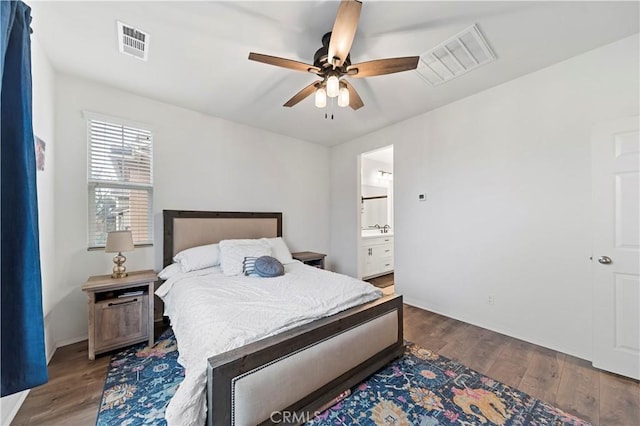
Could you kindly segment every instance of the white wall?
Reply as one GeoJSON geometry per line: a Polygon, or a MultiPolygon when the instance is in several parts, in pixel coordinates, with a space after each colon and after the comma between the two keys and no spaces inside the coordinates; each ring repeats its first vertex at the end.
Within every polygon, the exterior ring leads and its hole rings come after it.
{"type": "Polygon", "coordinates": [[[87,149],[86,122],[81,113],[85,110],[147,124],[154,129],[154,247],[138,249],[127,254],[127,270],[162,269],[162,209],[181,209],[231,211],[283,211],[283,234],[292,251],[311,250],[327,253],[329,246],[329,148],[271,133],[134,95],[92,82],[65,75],[57,75],[56,132],[58,166],[55,185],[57,242],[56,249],[56,293],[58,297],[52,314],[57,342],[68,343],[87,335],[86,296],[79,289],[89,276],[110,273],[112,266],[112,256],[101,251],[87,251],[87,149]]]}
{"type": "Polygon", "coordinates": [[[590,194],[591,128],[595,123],[622,116],[639,114],[639,44],[637,35],[581,55],[334,148],[331,153],[332,242],[331,253],[337,261],[334,265],[338,271],[356,275],[357,155],[394,143],[395,239],[395,283],[405,302],[590,360],[591,354],[590,194]],[[427,202],[418,202],[417,195],[426,191],[427,202]],[[495,305],[487,304],[489,294],[495,297],[495,305]]]}
{"type": "MultiPolygon", "coordinates": [[[[51,310],[54,291],[55,244],[54,199],[54,179],[55,161],[54,157],[55,141],[54,111],[55,73],[48,59],[36,37],[32,37],[31,49],[32,53],[32,91],[33,123],[34,133],[46,143],[45,170],[36,172],[39,219],[39,237],[43,302],[43,312],[45,316],[45,340],[47,360],[52,356],[55,346],[47,315],[51,310]]],[[[24,391],[0,399],[0,425],[8,425],[14,417],[28,392],[24,391]]]]}
{"type": "Polygon", "coordinates": [[[55,73],[49,61],[36,38],[32,39],[32,68],[33,90],[33,120],[34,134],[46,143],[44,171],[36,171],[38,195],[38,199],[41,263],[43,295],[43,309],[46,316],[51,310],[55,296],[54,274],[55,262],[55,205],[54,201],[55,151],[55,73]]]}
{"type": "Polygon", "coordinates": [[[362,185],[376,186],[381,187],[389,187],[389,180],[381,179],[379,174],[379,170],[383,170],[386,172],[393,172],[393,164],[370,159],[371,158],[362,157],[361,161],[362,175],[362,185]]]}

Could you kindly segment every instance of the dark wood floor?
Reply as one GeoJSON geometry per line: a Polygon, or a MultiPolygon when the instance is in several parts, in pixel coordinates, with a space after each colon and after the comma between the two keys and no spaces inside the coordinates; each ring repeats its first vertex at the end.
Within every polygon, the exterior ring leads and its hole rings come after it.
{"type": "MultiPolygon", "coordinates": [[[[640,425],[640,385],[636,381],[596,370],[586,361],[531,344],[413,307],[405,306],[405,338],[462,363],[473,369],[553,404],[594,424],[633,426],[640,425]]],[[[102,355],[94,361],[87,360],[87,342],[81,342],[57,350],[49,366],[49,383],[32,390],[11,425],[94,425],[97,414],[109,358],[102,355]]]]}
{"type": "Polygon", "coordinates": [[[405,305],[405,338],[449,358],[457,361],[479,372],[557,406],[594,424],[635,426],[640,425],[640,385],[637,381],[597,370],[587,361],[452,319],[405,305]]]}
{"type": "Polygon", "coordinates": [[[109,361],[109,356],[97,357],[95,361],[89,361],[87,341],[74,344],[57,349],[49,365],[49,381],[45,385],[32,389],[13,421],[11,425],[65,425],[74,426],[95,425],[97,415],[109,361]]]}
{"type": "Polygon", "coordinates": [[[382,288],[386,288],[390,286],[394,285],[394,272],[377,277],[366,280],[368,282],[377,287],[382,288]]]}

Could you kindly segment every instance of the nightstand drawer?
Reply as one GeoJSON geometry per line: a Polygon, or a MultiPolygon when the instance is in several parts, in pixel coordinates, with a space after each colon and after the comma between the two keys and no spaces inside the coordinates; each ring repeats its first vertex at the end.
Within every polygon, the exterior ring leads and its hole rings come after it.
{"type": "Polygon", "coordinates": [[[149,298],[148,294],[144,294],[125,298],[115,298],[97,302],[95,306],[95,318],[94,322],[95,332],[95,352],[101,352],[112,348],[116,348],[133,342],[146,340],[149,338],[148,333],[148,302],[149,298]]]}

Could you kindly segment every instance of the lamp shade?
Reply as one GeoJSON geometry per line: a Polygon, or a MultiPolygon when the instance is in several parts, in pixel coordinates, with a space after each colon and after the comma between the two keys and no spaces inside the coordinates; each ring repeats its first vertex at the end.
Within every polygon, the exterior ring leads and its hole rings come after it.
{"type": "Polygon", "coordinates": [[[105,248],[105,252],[109,253],[113,253],[130,251],[134,250],[134,246],[131,231],[114,231],[108,233],[107,240],[105,248]]]}

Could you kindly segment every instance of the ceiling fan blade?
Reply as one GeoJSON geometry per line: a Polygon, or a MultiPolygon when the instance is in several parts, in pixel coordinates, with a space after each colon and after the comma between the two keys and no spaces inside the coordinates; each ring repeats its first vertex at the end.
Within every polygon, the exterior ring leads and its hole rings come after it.
{"type": "Polygon", "coordinates": [[[288,107],[296,106],[295,105],[315,92],[317,84],[323,83],[321,79],[312,83],[304,88],[287,101],[283,106],[288,107]]]}
{"type": "Polygon", "coordinates": [[[419,61],[419,56],[415,56],[409,57],[392,58],[376,60],[351,65],[346,69],[350,78],[359,78],[375,76],[401,72],[416,69],[419,61]]]}
{"type": "Polygon", "coordinates": [[[354,110],[356,110],[364,106],[364,103],[355,89],[349,82],[344,79],[340,81],[343,81],[347,88],[349,92],[349,106],[354,110]]]}
{"type": "Polygon", "coordinates": [[[343,0],[340,4],[332,31],[328,49],[328,62],[336,67],[342,66],[350,51],[356,31],[361,10],[362,4],[359,0],[343,0]]]}
{"type": "Polygon", "coordinates": [[[258,62],[304,72],[311,72],[316,74],[321,70],[316,66],[297,61],[292,60],[273,56],[250,52],[248,59],[258,62]]]}

